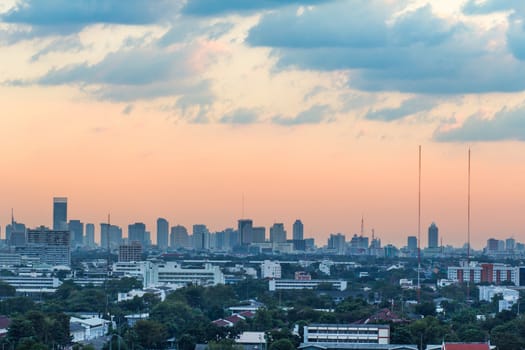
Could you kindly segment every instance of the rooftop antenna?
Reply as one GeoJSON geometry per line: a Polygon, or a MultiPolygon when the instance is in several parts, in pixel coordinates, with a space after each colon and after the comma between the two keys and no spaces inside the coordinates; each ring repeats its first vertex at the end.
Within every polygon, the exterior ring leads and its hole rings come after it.
{"type": "Polygon", "coordinates": [[[362,214],[361,225],[361,229],[360,234],[362,238],[364,235],[364,217],[362,214]]]}
{"type": "Polygon", "coordinates": [[[14,216],[14,211],[12,207],[11,210],[11,220],[12,230],[14,229],[14,225],[15,221],[14,216]]]}
{"type": "Polygon", "coordinates": [[[418,188],[418,238],[417,243],[418,241],[418,259],[417,282],[417,292],[418,304],[420,303],[420,299],[421,289],[420,280],[421,258],[420,246],[421,238],[420,240],[421,228],[421,145],[419,145],[419,157],[418,188]]]}
{"type": "Polygon", "coordinates": [[[471,151],[469,147],[468,152],[468,183],[467,206],[467,267],[469,270],[469,277],[467,281],[467,303],[470,299],[470,281],[471,277],[470,264],[470,216],[471,208],[470,210],[471,184],[471,151]]]}
{"type": "Polygon", "coordinates": [[[242,196],[242,213],[241,218],[244,219],[245,217],[245,196],[243,191],[242,196]]]}

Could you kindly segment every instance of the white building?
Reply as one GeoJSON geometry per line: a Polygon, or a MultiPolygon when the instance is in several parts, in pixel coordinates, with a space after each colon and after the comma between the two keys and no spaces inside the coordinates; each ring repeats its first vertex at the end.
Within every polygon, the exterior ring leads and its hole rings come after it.
{"type": "Polygon", "coordinates": [[[70,320],[70,331],[73,338],[72,342],[77,342],[91,340],[100,337],[104,336],[108,331],[110,321],[102,319],[98,317],[83,318],[71,317],[70,320]]]}
{"type": "Polygon", "coordinates": [[[27,276],[0,276],[0,280],[14,287],[15,287],[17,293],[23,294],[44,293],[54,293],[56,290],[62,283],[58,278],[50,277],[45,277],[34,273],[27,276]]]}
{"type": "Polygon", "coordinates": [[[324,274],[330,276],[331,272],[331,268],[334,264],[334,262],[330,260],[322,260],[319,265],[319,270],[324,274]]]}
{"type": "Polygon", "coordinates": [[[380,344],[390,344],[390,328],[388,325],[370,324],[313,324],[304,327],[304,343],[357,343],[380,344]]]}
{"type": "Polygon", "coordinates": [[[281,277],[281,266],[279,262],[277,261],[264,260],[261,264],[261,278],[267,278],[280,279],[281,277]]]}
{"type": "Polygon", "coordinates": [[[514,304],[518,302],[519,298],[519,291],[503,287],[497,286],[479,286],[479,300],[491,302],[495,296],[500,295],[502,296],[502,300],[499,301],[499,313],[503,310],[510,310],[514,304]]]}
{"type": "Polygon", "coordinates": [[[347,289],[347,281],[339,280],[297,280],[283,279],[279,280],[273,279],[269,281],[269,291],[284,290],[312,289],[316,289],[324,285],[330,285],[332,289],[336,290],[343,291],[347,289]]]}

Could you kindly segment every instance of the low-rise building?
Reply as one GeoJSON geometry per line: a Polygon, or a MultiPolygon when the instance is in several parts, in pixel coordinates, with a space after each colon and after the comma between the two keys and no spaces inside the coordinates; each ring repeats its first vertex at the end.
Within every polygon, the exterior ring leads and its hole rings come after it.
{"type": "Polygon", "coordinates": [[[261,264],[261,278],[268,278],[279,279],[281,278],[281,274],[282,272],[280,263],[277,261],[264,260],[261,264]]]}
{"type": "Polygon", "coordinates": [[[298,280],[284,279],[278,280],[274,279],[269,281],[269,291],[284,290],[314,289],[325,288],[323,287],[330,288],[336,290],[343,291],[347,289],[347,281],[341,280],[298,280]]]}

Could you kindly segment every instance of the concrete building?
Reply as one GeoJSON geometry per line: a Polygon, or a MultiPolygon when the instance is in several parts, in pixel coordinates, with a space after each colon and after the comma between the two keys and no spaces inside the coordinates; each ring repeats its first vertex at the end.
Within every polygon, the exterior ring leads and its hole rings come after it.
{"type": "Polygon", "coordinates": [[[139,261],[143,260],[142,255],[143,248],[140,242],[136,241],[131,242],[126,244],[120,244],[119,249],[118,262],[126,262],[139,261]]]}
{"type": "Polygon", "coordinates": [[[266,231],[265,227],[253,227],[252,230],[252,239],[251,243],[264,243],[266,239],[266,231]]]}
{"type": "Polygon", "coordinates": [[[138,222],[133,224],[128,225],[128,240],[131,242],[135,241],[141,243],[142,247],[146,247],[148,244],[148,240],[146,236],[146,226],[143,222],[138,222]]]}
{"type": "Polygon", "coordinates": [[[390,328],[388,325],[370,324],[313,324],[304,327],[304,343],[351,343],[382,344],[390,344],[390,328]]]}
{"type": "Polygon", "coordinates": [[[293,232],[293,240],[303,240],[304,238],[304,226],[301,220],[297,219],[294,223],[292,228],[293,232]]]}
{"type": "Polygon", "coordinates": [[[53,197],[53,230],[61,230],[63,231],[68,229],[67,224],[68,220],[67,219],[67,197],[53,197]]]}
{"type": "Polygon", "coordinates": [[[240,242],[238,243],[241,245],[248,245],[252,243],[252,237],[253,221],[248,219],[240,219],[242,220],[238,220],[238,229],[240,242]]]}
{"type": "Polygon", "coordinates": [[[171,228],[170,239],[170,247],[173,249],[190,249],[191,247],[190,240],[187,229],[183,226],[181,225],[177,225],[171,228]]]}
{"type": "Polygon", "coordinates": [[[499,286],[495,286],[479,286],[479,300],[482,301],[492,302],[493,298],[496,296],[501,296],[501,300],[499,300],[499,313],[503,310],[510,310],[514,304],[518,302],[519,298],[519,291],[499,286]]]}
{"type": "Polygon", "coordinates": [[[284,224],[282,223],[275,223],[271,226],[270,231],[270,242],[275,243],[282,243],[286,242],[287,238],[286,237],[286,232],[284,228],[284,224]]]}
{"type": "Polygon", "coordinates": [[[157,233],[156,240],[158,249],[164,251],[168,249],[169,237],[169,224],[167,220],[163,218],[158,218],[157,221],[157,233]]]}
{"type": "Polygon", "coordinates": [[[87,223],[85,227],[85,239],[84,243],[87,247],[91,248],[95,247],[95,228],[94,224],[90,223],[87,223]]]}
{"type": "Polygon", "coordinates": [[[269,291],[284,290],[316,289],[317,289],[323,286],[330,286],[331,289],[336,290],[343,291],[347,289],[347,281],[339,280],[302,280],[280,279],[270,279],[269,282],[269,291]]]}
{"type": "Polygon", "coordinates": [[[520,281],[519,275],[520,271],[519,267],[514,267],[499,263],[486,263],[470,262],[468,265],[466,261],[462,261],[459,266],[453,266],[448,268],[448,279],[460,283],[468,281],[472,283],[489,283],[500,284],[504,282],[511,282],[516,285],[519,285],[520,281]]]}
{"type": "Polygon", "coordinates": [[[275,261],[266,260],[261,263],[261,278],[265,278],[280,279],[282,271],[281,270],[281,266],[279,262],[275,261]]]}
{"type": "Polygon", "coordinates": [[[432,223],[428,229],[428,248],[439,248],[439,243],[438,245],[439,239],[438,234],[439,230],[437,226],[433,221],[432,223]]]}
{"type": "Polygon", "coordinates": [[[54,293],[57,289],[62,283],[58,278],[52,277],[39,276],[38,274],[34,274],[30,276],[0,276],[0,280],[16,288],[16,293],[24,295],[29,295],[45,293],[54,293]]]}
{"type": "Polygon", "coordinates": [[[84,242],[84,223],[83,223],[79,220],[70,220],[68,224],[68,226],[70,233],[71,247],[75,248],[78,247],[83,246],[84,242]]]}
{"type": "Polygon", "coordinates": [[[100,237],[101,241],[101,248],[104,249],[111,249],[109,250],[117,249],[122,242],[122,229],[115,225],[109,225],[106,223],[101,223],[100,237]]]}
{"type": "Polygon", "coordinates": [[[339,255],[344,255],[346,251],[346,242],[345,235],[341,234],[342,233],[339,233],[335,234],[331,234],[328,240],[327,247],[330,250],[339,255]]]}
{"type": "Polygon", "coordinates": [[[44,227],[41,227],[37,229],[27,231],[27,243],[23,252],[29,256],[33,256],[38,257],[42,263],[53,265],[51,266],[62,265],[69,266],[71,262],[70,245],[70,231],[64,231],[50,230],[44,227]]]}

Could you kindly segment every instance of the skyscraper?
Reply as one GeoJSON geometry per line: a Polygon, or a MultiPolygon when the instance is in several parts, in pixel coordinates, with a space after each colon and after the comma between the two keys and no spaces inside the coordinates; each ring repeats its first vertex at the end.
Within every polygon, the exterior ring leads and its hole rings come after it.
{"type": "Polygon", "coordinates": [[[53,230],[68,230],[67,223],[67,197],[53,197],[53,230]]]}
{"type": "Polygon", "coordinates": [[[95,245],[95,228],[94,224],[90,223],[87,223],[85,229],[86,227],[85,234],[85,245],[88,247],[94,247],[95,245]]]}
{"type": "Polygon", "coordinates": [[[248,219],[240,219],[242,220],[238,220],[238,229],[240,244],[243,245],[248,245],[252,243],[252,235],[253,221],[248,219]]]}
{"type": "Polygon", "coordinates": [[[157,221],[157,245],[158,249],[162,250],[166,250],[168,247],[169,225],[168,221],[166,219],[162,218],[158,218],[157,221]]]}
{"type": "Polygon", "coordinates": [[[192,235],[193,243],[193,247],[196,251],[197,250],[209,249],[209,233],[208,229],[205,225],[199,224],[195,224],[197,225],[193,225],[193,237],[192,235]]]}
{"type": "Polygon", "coordinates": [[[286,242],[286,232],[284,228],[284,224],[282,223],[274,223],[270,229],[270,241],[273,243],[282,243],[286,242]]]}
{"type": "Polygon", "coordinates": [[[428,229],[428,248],[438,248],[438,228],[434,222],[432,222],[428,229]]]}
{"type": "Polygon", "coordinates": [[[129,242],[137,241],[138,242],[144,247],[146,246],[146,227],[144,223],[136,223],[128,225],[128,238],[129,242]]]}
{"type": "Polygon", "coordinates": [[[417,250],[417,237],[415,236],[408,236],[407,241],[407,246],[408,250],[412,252],[416,252],[417,250]]]}
{"type": "Polygon", "coordinates": [[[183,226],[181,225],[177,225],[171,228],[170,239],[170,247],[173,249],[181,249],[179,248],[189,249],[190,247],[189,237],[187,229],[183,226]]]}
{"type": "Polygon", "coordinates": [[[84,223],[83,223],[79,220],[70,220],[68,226],[70,233],[71,241],[71,245],[74,249],[74,247],[82,246],[84,242],[84,223]]]}
{"type": "Polygon", "coordinates": [[[106,223],[101,223],[100,237],[101,241],[101,248],[106,249],[116,249],[122,242],[122,229],[115,225],[111,225],[111,226],[106,223]]]}
{"type": "Polygon", "coordinates": [[[303,240],[304,238],[304,226],[300,219],[298,219],[294,222],[293,227],[293,240],[303,240]]]}

